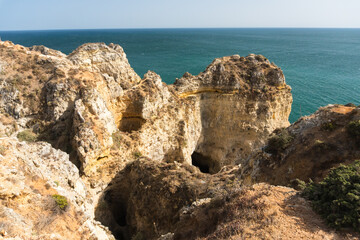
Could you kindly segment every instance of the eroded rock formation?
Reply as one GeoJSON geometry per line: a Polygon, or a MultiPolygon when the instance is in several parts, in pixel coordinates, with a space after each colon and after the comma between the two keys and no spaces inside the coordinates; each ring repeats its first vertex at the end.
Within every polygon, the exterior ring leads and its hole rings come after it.
{"type": "Polygon", "coordinates": [[[326,156],[314,164],[314,155],[309,155],[306,161],[294,162],[295,157],[309,153],[308,149],[301,150],[301,143],[312,141],[312,132],[319,131],[319,126],[329,121],[339,126],[334,132],[322,134],[318,142],[321,146],[333,146],[336,138],[347,142],[344,127],[347,121],[358,118],[358,108],[329,107],[288,127],[292,100],[291,91],[280,69],[261,55],[233,56],[216,59],[203,72],[196,76],[186,73],[172,85],[166,85],[156,73],[150,71],[141,79],[132,69],[120,45],[98,43],[82,45],[69,55],[41,46],[25,47],[0,41],[0,178],[0,232],[0,238],[4,236],[28,239],[113,239],[112,233],[118,239],[193,239],[264,238],[286,234],[307,238],[342,238],[326,228],[301,197],[293,189],[261,185],[246,188],[243,184],[264,181],[287,185],[289,179],[297,177],[323,177],[326,170],[346,157],[350,161],[360,156],[355,142],[337,146],[334,161],[327,162],[326,156]],[[286,127],[295,138],[282,154],[265,154],[262,149],[273,130],[286,127]],[[68,200],[68,206],[60,209],[53,195],[61,195],[68,200]],[[304,211],[288,209],[288,204],[301,207],[304,211]],[[308,226],[308,221],[321,231],[308,226]],[[293,215],[300,219],[294,222],[293,215]]]}
{"type": "Polygon", "coordinates": [[[286,85],[284,76],[281,70],[261,55],[251,55],[245,57],[235,56],[225,57],[214,60],[203,73],[196,76],[186,73],[182,78],[177,80],[174,85],[181,97],[191,102],[195,109],[196,116],[200,121],[201,125],[199,129],[200,133],[196,143],[192,142],[195,151],[194,160],[198,160],[201,165],[208,165],[209,171],[213,173],[219,170],[226,165],[241,164],[254,150],[263,146],[268,135],[277,128],[285,127],[289,125],[288,119],[291,109],[292,97],[290,92],[291,88],[286,85]]]}
{"type": "Polygon", "coordinates": [[[79,175],[79,171],[69,160],[69,156],[60,150],[53,149],[50,144],[42,142],[32,143],[21,142],[16,139],[6,137],[0,139],[0,228],[5,231],[8,237],[18,237],[14,239],[90,239],[91,237],[101,239],[113,239],[111,232],[105,227],[98,222],[94,221],[93,214],[93,209],[91,201],[88,197],[88,192],[86,186],[79,175]],[[66,204],[62,210],[54,199],[55,195],[64,196],[67,200],[66,204]]]}
{"type": "Polygon", "coordinates": [[[162,82],[160,76],[150,71],[141,80],[131,68],[121,47],[113,44],[84,44],[68,56],[44,47],[25,48],[3,41],[0,47],[4,63],[11,56],[15,56],[11,68],[4,66],[3,71],[2,104],[6,113],[15,119],[18,125],[23,128],[32,128],[41,135],[41,139],[50,142],[54,146],[70,153],[74,162],[81,166],[86,175],[96,175],[98,171],[107,171],[105,165],[119,166],[137,153],[155,160],[170,162],[174,161],[192,163],[201,167],[203,171],[214,173],[226,165],[240,164],[253,150],[263,146],[267,137],[274,129],[287,126],[292,100],[290,90],[280,69],[262,56],[250,55],[246,58],[238,56],[226,57],[214,60],[205,71],[197,76],[186,74],[175,82],[174,86],[168,86],[162,82]]]}
{"type": "Polygon", "coordinates": [[[109,226],[112,231],[118,239],[129,239],[129,236],[135,236],[141,239],[174,239],[178,240],[205,239],[271,239],[276,238],[337,239],[348,238],[344,235],[335,233],[325,226],[322,220],[313,212],[309,203],[299,196],[298,192],[291,188],[271,186],[266,184],[256,184],[251,187],[242,187],[242,183],[238,176],[239,167],[213,175],[203,174],[195,167],[185,164],[156,162],[143,158],[130,164],[116,176],[104,193],[97,208],[97,219],[109,226]]]}
{"type": "Polygon", "coordinates": [[[290,185],[292,180],[299,179],[305,181],[320,181],[326,176],[331,168],[336,167],[341,163],[348,164],[360,158],[360,148],[359,141],[348,133],[347,129],[349,122],[360,120],[360,109],[356,107],[352,107],[340,105],[329,105],[319,109],[316,113],[301,118],[285,130],[293,137],[291,141],[284,149],[280,149],[278,153],[270,154],[266,152],[266,149],[255,154],[245,166],[243,177],[252,182],[266,182],[276,185],[290,185]]]}

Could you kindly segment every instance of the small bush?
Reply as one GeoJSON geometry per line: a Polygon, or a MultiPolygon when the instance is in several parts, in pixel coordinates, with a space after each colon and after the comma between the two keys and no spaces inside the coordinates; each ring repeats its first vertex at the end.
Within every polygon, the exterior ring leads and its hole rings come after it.
{"type": "Polygon", "coordinates": [[[334,124],[331,122],[326,122],[328,123],[324,123],[321,125],[321,129],[325,131],[332,131],[336,128],[335,124],[334,124]]]}
{"type": "Polygon", "coordinates": [[[351,107],[355,107],[357,106],[353,103],[348,103],[344,106],[351,107]]]}
{"type": "Polygon", "coordinates": [[[347,126],[347,131],[351,136],[356,138],[360,138],[360,120],[356,120],[358,121],[353,121],[349,122],[349,124],[347,126]]]}
{"type": "Polygon", "coordinates": [[[299,191],[303,191],[306,187],[307,186],[305,182],[299,179],[294,179],[290,181],[290,187],[291,187],[299,191]]]}
{"type": "Polygon", "coordinates": [[[67,208],[68,204],[66,197],[65,197],[61,195],[55,194],[53,195],[52,196],[52,197],[55,201],[57,205],[58,205],[61,210],[65,210],[67,208]]]}
{"type": "Polygon", "coordinates": [[[267,147],[265,149],[266,152],[273,154],[277,154],[288,147],[293,139],[293,137],[286,129],[282,129],[279,134],[276,135],[269,138],[267,147]]]}
{"type": "Polygon", "coordinates": [[[135,158],[136,159],[140,158],[142,155],[142,153],[138,151],[133,153],[135,158]]]}
{"type": "Polygon", "coordinates": [[[30,130],[25,130],[17,134],[17,138],[21,141],[31,142],[35,142],[36,141],[38,136],[30,130]]]}
{"type": "Polygon", "coordinates": [[[314,183],[312,182],[307,185],[302,194],[306,198],[312,201],[313,209],[324,217],[330,226],[337,228],[351,227],[359,232],[360,226],[360,161],[355,161],[354,163],[347,166],[341,165],[337,168],[332,169],[326,178],[321,183],[314,183]]]}
{"type": "Polygon", "coordinates": [[[316,141],[315,139],[314,145],[315,146],[313,146],[315,150],[320,151],[321,155],[323,152],[323,151],[328,150],[332,150],[336,149],[336,146],[331,144],[327,143],[324,141],[317,139],[316,141]]]}

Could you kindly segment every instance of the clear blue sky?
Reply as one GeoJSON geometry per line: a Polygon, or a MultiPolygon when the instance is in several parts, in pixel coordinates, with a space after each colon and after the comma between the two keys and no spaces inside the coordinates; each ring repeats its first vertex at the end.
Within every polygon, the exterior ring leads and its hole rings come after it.
{"type": "Polygon", "coordinates": [[[174,28],[205,27],[345,27],[360,28],[360,0],[236,0],[112,0],[0,0],[0,30],[64,29],[126,28],[174,28]]]}

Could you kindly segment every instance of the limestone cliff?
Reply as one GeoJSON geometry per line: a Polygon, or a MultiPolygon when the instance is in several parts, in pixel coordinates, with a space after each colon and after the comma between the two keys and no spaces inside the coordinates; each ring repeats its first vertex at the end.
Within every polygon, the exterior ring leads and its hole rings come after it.
{"type": "Polygon", "coordinates": [[[94,43],[82,45],[69,55],[42,46],[26,47],[0,41],[0,237],[26,239],[114,239],[113,233],[117,239],[218,239],[265,238],[285,234],[301,238],[347,238],[328,229],[310,209],[308,204],[291,189],[260,184],[247,188],[243,184],[264,181],[287,185],[289,179],[297,177],[322,177],[329,167],[335,165],[344,158],[350,161],[359,156],[356,142],[340,145],[333,152],[336,158],[327,163],[326,156],[313,165],[316,149],[335,145],[335,139],[349,140],[344,134],[346,121],[359,119],[358,108],[329,107],[290,126],[288,120],[292,102],[291,89],[286,83],[282,70],[261,55],[233,56],[216,59],[201,73],[196,76],[186,73],[172,85],[166,85],[156,73],[150,71],[141,79],[131,67],[122,48],[115,44],[94,43]],[[293,142],[277,154],[264,153],[269,136],[275,129],[287,127],[293,142]],[[301,143],[312,143],[312,133],[329,120],[338,127],[332,132],[324,132],[313,147],[305,161],[294,162],[295,156],[303,156],[309,153],[308,148],[301,149],[301,143]],[[63,208],[64,199],[58,196],[66,197],[68,204],[63,208]]]}
{"type": "Polygon", "coordinates": [[[207,165],[212,173],[219,171],[225,165],[241,164],[254,150],[263,146],[268,135],[277,128],[285,127],[289,125],[288,119],[291,109],[292,97],[290,92],[291,88],[285,83],[285,79],[281,70],[262,56],[253,54],[246,57],[235,56],[219,58],[213,61],[204,72],[196,76],[186,73],[182,78],[177,80],[174,85],[181,98],[188,100],[194,106],[196,118],[200,119],[199,137],[195,143],[191,142],[201,165],[207,165]]]}
{"type": "Polygon", "coordinates": [[[202,73],[197,76],[186,74],[175,82],[174,86],[167,86],[156,73],[149,72],[141,80],[131,68],[121,47],[113,44],[84,44],[68,56],[42,47],[24,48],[8,42],[1,42],[2,62],[8,62],[2,71],[2,95],[1,104],[6,114],[14,118],[18,128],[32,128],[35,133],[39,134],[39,139],[50,142],[53,146],[69,153],[73,162],[82,167],[82,171],[89,176],[96,176],[106,182],[104,175],[108,175],[109,180],[122,165],[136,154],[147,156],[154,160],[194,163],[205,171],[214,173],[224,166],[242,163],[253,150],[263,146],[267,137],[275,128],[287,126],[292,101],[290,89],[286,84],[281,70],[262,56],[251,55],[247,57],[234,56],[217,59],[202,73]],[[15,57],[9,60],[10,55],[15,57]]]}
{"type": "MultiPolygon", "coordinates": [[[[320,108],[316,113],[301,118],[285,130],[291,135],[291,140],[286,146],[275,153],[270,153],[266,152],[266,148],[256,153],[249,160],[244,169],[243,177],[247,176],[247,180],[254,182],[267,182],[271,184],[290,185],[291,181],[297,179],[308,181],[311,179],[314,181],[322,180],[327,174],[332,167],[336,167],[341,163],[350,163],[360,158],[360,151],[359,140],[351,136],[347,131],[347,127],[350,122],[360,120],[360,108],[356,107],[339,105],[330,105],[320,108]]],[[[278,131],[276,134],[281,135],[278,131]]]]}
{"type": "Polygon", "coordinates": [[[69,160],[69,156],[65,153],[59,150],[52,148],[50,144],[42,142],[34,143],[19,142],[16,138],[0,138],[0,228],[4,231],[3,235],[20,239],[89,239],[93,238],[102,239],[113,239],[112,235],[108,229],[93,219],[93,210],[86,186],[79,176],[79,171],[69,160]],[[62,196],[66,198],[66,205],[61,206],[53,198],[57,196],[62,196]]]}

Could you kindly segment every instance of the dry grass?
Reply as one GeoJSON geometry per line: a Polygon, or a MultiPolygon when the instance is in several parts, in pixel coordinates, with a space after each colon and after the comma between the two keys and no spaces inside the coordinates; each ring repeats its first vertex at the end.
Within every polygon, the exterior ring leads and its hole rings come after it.
{"type": "Polygon", "coordinates": [[[323,221],[312,209],[309,203],[305,200],[293,189],[284,187],[279,187],[263,184],[257,184],[252,187],[247,187],[235,194],[228,196],[217,205],[212,205],[211,203],[202,209],[193,213],[194,218],[185,220],[190,222],[189,227],[196,225],[191,229],[186,229],[194,235],[182,235],[177,239],[196,239],[200,240],[237,239],[350,239],[356,235],[343,235],[335,232],[327,227],[323,221]],[[211,232],[198,234],[199,238],[195,236],[199,228],[195,223],[196,221],[200,226],[204,225],[213,231],[211,232]]]}

